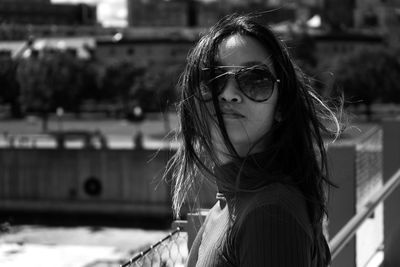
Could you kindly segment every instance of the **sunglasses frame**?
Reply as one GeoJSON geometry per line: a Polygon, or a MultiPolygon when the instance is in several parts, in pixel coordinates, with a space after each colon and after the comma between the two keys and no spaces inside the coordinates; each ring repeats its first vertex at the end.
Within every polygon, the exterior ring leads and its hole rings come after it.
{"type": "MultiPolygon", "coordinates": [[[[206,85],[207,86],[215,80],[222,77],[227,75],[231,76],[233,75],[238,88],[241,93],[245,96],[251,100],[255,102],[264,102],[268,100],[272,95],[274,90],[277,83],[280,83],[280,79],[277,79],[271,72],[266,64],[259,64],[261,65],[247,66],[217,66],[213,68],[203,68],[202,70],[204,71],[209,70],[213,70],[213,71],[221,69],[232,68],[239,68],[238,70],[234,71],[230,70],[209,80],[206,85]],[[238,74],[239,75],[244,72],[251,71],[254,70],[261,70],[266,72],[271,79],[272,83],[272,89],[271,93],[267,98],[260,100],[255,99],[247,95],[243,90],[240,85],[238,74]]],[[[224,83],[223,85],[218,88],[216,88],[217,90],[217,95],[220,95],[223,91],[229,79],[230,78],[227,78],[224,83]]],[[[204,100],[207,102],[213,100],[211,99],[209,100],[204,100]]]]}

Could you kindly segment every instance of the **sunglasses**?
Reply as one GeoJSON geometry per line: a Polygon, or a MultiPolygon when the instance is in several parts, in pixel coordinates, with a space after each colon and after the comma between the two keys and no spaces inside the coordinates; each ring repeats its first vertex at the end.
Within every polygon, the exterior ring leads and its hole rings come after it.
{"type": "Polygon", "coordinates": [[[256,102],[264,102],[270,98],[274,90],[275,84],[280,82],[270,71],[267,65],[263,64],[249,67],[238,67],[239,69],[235,71],[226,71],[227,68],[233,68],[229,66],[220,66],[212,68],[203,68],[203,76],[201,79],[200,86],[201,100],[206,101],[212,101],[212,90],[215,90],[216,94],[220,95],[223,91],[230,77],[233,76],[237,84],[239,90],[249,99],[256,102]]]}

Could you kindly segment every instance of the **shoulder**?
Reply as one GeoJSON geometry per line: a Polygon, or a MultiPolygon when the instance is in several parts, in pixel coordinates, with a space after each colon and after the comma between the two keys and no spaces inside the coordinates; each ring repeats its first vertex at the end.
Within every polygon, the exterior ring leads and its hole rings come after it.
{"type": "Polygon", "coordinates": [[[280,196],[276,196],[273,200],[269,199],[266,201],[258,200],[257,205],[248,210],[239,221],[233,234],[236,253],[240,263],[247,263],[243,266],[310,266],[312,256],[313,240],[312,229],[308,219],[306,211],[302,204],[291,203],[295,198],[291,196],[286,196],[287,192],[283,191],[284,195],[280,196]],[[289,204],[282,204],[279,200],[286,202],[289,204]],[[304,211],[296,211],[295,208],[299,208],[304,211]]]}
{"type": "Polygon", "coordinates": [[[275,220],[279,222],[283,219],[286,221],[292,221],[298,226],[312,239],[313,235],[306,202],[304,195],[296,187],[279,183],[274,183],[264,188],[253,195],[247,200],[241,216],[241,223],[258,223],[263,224],[272,222],[275,220]]]}

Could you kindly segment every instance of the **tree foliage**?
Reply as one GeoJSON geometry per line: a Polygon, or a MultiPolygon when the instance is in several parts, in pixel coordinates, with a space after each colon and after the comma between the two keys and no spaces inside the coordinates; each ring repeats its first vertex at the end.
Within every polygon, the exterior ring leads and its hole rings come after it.
{"type": "Polygon", "coordinates": [[[101,89],[99,75],[99,69],[100,64],[95,60],[90,59],[88,60],[81,60],[81,74],[82,80],[80,96],[81,97],[81,101],[90,100],[96,101],[101,100],[101,89]]]}
{"type": "Polygon", "coordinates": [[[372,114],[371,105],[375,103],[400,103],[400,83],[397,81],[400,76],[400,60],[399,55],[395,50],[383,49],[367,49],[359,50],[345,56],[341,57],[334,61],[333,73],[335,78],[335,92],[341,91],[344,95],[345,101],[351,105],[358,105],[363,104],[366,108],[366,114],[370,120],[372,114]],[[337,88],[342,89],[337,91],[337,88]]]}
{"type": "Polygon", "coordinates": [[[11,108],[11,115],[14,117],[21,117],[21,112],[19,102],[19,85],[16,78],[16,62],[12,60],[11,56],[2,56],[0,59],[0,101],[7,104],[10,104],[11,108]]]}
{"type": "Polygon", "coordinates": [[[304,32],[299,33],[291,33],[291,40],[287,44],[291,52],[294,57],[296,62],[303,71],[310,75],[314,74],[314,69],[316,68],[317,62],[316,53],[315,55],[316,47],[315,40],[308,34],[304,32]]]}
{"type": "Polygon", "coordinates": [[[400,103],[400,83],[397,81],[400,76],[400,60],[397,53],[393,51],[382,49],[375,50],[365,49],[356,52],[345,57],[340,58],[336,63],[334,73],[337,85],[343,88],[344,92],[345,98],[352,102],[361,102],[367,105],[377,102],[389,103],[392,102],[400,103]]]}
{"type": "MultiPolygon", "coordinates": [[[[44,120],[46,120],[50,112],[54,112],[58,106],[67,110],[74,111],[78,111],[82,99],[81,95],[83,84],[83,74],[82,62],[75,56],[65,51],[53,50],[49,50],[22,60],[19,63],[17,69],[17,79],[20,86],[20,102],[24,111],[40,113],[44,120]]],[[[46,127],[44,123],[44,131],[46,127]]]]}
{"type": "Polygon", "coordinates": [[[177,99],[177,93],[176,86],[179,76],[181,69],[180,65],[174,65],[164,69],[155,71],[147,70],[145,74],[135,88],[132,96],[134,100],[144,107],[146,111],[164,112],[174,104],[176,103],[177,99]]]}
{"type": "Polygon", "coordinates": [[[68,53],[56,51],[47,52],[40,56],[34,56],[23,60],[19,63],[17,71],[17,76],[21,89],[21,102],[25,109],[30,110],[47,112],[61,106],[65,109],[74,110],[79,106],[81,97],[81,89],[83,84],[82,69],[82,64],[78,59],[68,53]]]}
{"type": "Polygon", "coordinates": [[[115,62],[107,65],[103,65],[95,60],[82,60],[67,51],[53,50],[45,50],[43,51],[34,51],[30,57],[22,58],[15,62],[10,57],[10,62],[1,65],[0,72],[0,83],[2,87],[0,94],[1,99],[5,102],[12,98],[17,100],[25,114],[34,112],[42,116],[44,124],[42,129],[46,130],[48,114],[54,112],[60,107],[67,112],[79,112],[81,103],[87,100],[92,103],[99,103],[113,105],[117,111],[125,113],[130,111],[136,105],[140,106],[146,111],[165,111],[177,100],[176,85],[182,67],[173,65],[165,68],[151,69],[146,69],[136,66],[135,62],[124,60],[115,62]]]}
{"type": "Polygon", "coordinates": [[[147,112],[157,112],[164,111],[176,101],[177,96],[175,86],[177,82],[180,70],[180,66],[172,66],[162,69],[140,68],[135,66],[134,62],[128,61],[115,62],[110,65],[106,66],[102,82],[102,95],[103,101],[116,103],[121,105],[125,112],[130,110],[134,106],[141,106],[147,112]]]}
{"type": "Polygon", "coordinates": [[[114,62],[110,64],[105,67],[105,71],[102,80],[102,85],[101,94],[102,98],[109,102],[113,102],[122,106],[124,110],[129,110],[129,105],[131,101],[131,97],[133,89],[139,78],[144,72],[143,68],[136,67],[134,63],[130,61],[124,60],[122,61],[114,62]]]}

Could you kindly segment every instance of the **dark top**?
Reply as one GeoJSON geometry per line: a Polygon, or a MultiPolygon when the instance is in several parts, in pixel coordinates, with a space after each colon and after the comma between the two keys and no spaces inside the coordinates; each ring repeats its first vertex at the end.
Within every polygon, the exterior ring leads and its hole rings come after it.
{"type": "Polygon", "coordinates": [[[257,191],[243,192],[235,195],[235,211],[232,211],[232,206],[229,195],[226,200],[220,199],[209,212],[192,245],[187,263],[188,267],[236,266],[305,267],[316,266],[312,259],[313,241],[313,236],[305,201],[301,192],[293,186],[286,183],[272,182],[260,187],[257,191]],[[231,234],[227,235],[228,228],[231,234]]]}

